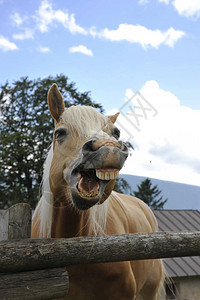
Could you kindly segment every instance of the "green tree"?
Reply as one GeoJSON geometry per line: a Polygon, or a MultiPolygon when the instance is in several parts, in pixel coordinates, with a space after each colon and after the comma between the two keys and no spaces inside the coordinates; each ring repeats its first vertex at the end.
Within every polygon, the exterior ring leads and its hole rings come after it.
{"type": "Polygon", "coordinates": [[[125,179],[120,177],[120,178],[117,179],[115,183],[114,190],[114,191],[125,194],[133,195],[133,191],[132,191],[131,187],[125,179]]]}
{"type": "Polygon", "coordinates": [[[142,200],[152,209],[163,209],[164,204],[166,203],[168,199],[163,200],[163,196],[160,195],[162,191],[158,189],[158,186],[156,185],[152,187],[152,183],[150,179],[148,178],[143,181],[142,181],[140,185],[137,185],[138,191],[134,191],[134,196],[142,200]]]}
{"type": "Polygon", "coordinates": [[[34,208],[37,202],[39,194],[39,188],[42,178],[42,168],[47,150],[51,143],[53,128],[53,122],[48,110],[47,99],[47,92],[51,85],[56,82],[65,100],[66,107],[73,105],[91,105],[102,111],[102,105],[92,102],[89,92],[79,93],[73,82],[70,82],[66,76],[61,74],[54,77],[50,76],[44,79],[31,80],[26,77],[22,78],[11,85],[7,82],[6,84],[0,86],[0,179],[0,208],[6,208],[18,202],[27,202],[34,208]]]}

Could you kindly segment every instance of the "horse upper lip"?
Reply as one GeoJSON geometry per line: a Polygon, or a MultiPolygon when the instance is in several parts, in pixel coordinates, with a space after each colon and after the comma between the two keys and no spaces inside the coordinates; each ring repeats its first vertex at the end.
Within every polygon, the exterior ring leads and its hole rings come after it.
{"type": "Polygon", "coordinates": [[[93,143],[93,146],[97,148],[97,150],[104,146],[109,147],[116,147],[120,149],[122,148],[122,146],[121,142],[112,140],[108,139],[110,140],[98,140],[93,143]]]}

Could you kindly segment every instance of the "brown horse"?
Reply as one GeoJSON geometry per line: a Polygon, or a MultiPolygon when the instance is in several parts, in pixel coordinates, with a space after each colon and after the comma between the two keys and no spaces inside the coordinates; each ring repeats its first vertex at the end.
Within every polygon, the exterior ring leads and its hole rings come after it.
{"type": "MultiPolygon", "coordinates": [[[[49,110],[55,121],[55,128],[52,146],[49,152],[44,166],[43,193],[33,216],[32,231],[32,238],[45,237],[64,238],[102,234],[106,235],[130,233],[151,233],[157,231],[157,222],[151,210],[140,200],[131,196],[117,193],[112,191],[118,174],[128,156],[128,150],[125,144],[119,140],[120,132],[114,124],[118,114],[106,117],[91,107],[83,106],[75,106],[65,109],[63,99],[55,83],[50,89],[48,95],[49,110]]],[[[158,292],[164,276],[164,270],[161,260],[144,260],[142,261],[134,261],[88,265],[74,266],[68,267],[70,282],[69,294],[64,299],[83,300],[131,300],[135,299],[152,300],[158,299],[158,292]]]]}

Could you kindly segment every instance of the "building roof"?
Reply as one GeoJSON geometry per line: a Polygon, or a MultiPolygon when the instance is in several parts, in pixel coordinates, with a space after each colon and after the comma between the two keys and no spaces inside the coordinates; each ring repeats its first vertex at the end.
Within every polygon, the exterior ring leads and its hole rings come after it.
{"type": "MultiPolygon", "coordinates": [[[[160,232],[161,231],[200,231],[200,212],[197,210],[155,210],[154,213],[157,219],[160,232]]],[[[200,256],[193,257],[170,258],[164,259],[164,261],[167,273],[171,277],[181,277],[196,276],[200,276],[200,256]]]]}

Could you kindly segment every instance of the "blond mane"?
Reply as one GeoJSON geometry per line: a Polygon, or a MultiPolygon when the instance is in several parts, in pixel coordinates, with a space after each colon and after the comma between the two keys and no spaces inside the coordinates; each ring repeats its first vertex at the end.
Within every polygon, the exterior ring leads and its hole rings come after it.
{"type": "MultiPolygon", "coordinates": [[[[67,124],[81,136],[89,136],[102,129],[106,124],[108,119],[92,107],[86,106],[71,106],[63,112],[61,117],[61,121],[67,124]]],[[[54,201],[49,182],[49,176],[53,155],[53,146],[52,144],[44,164],[42,186],[42,195],[38,203],[34,213],[33,218],[37,216],[36,222],[39,222],[39,238],[51,238],[51,230],[53,214],[53,203],[54,201]]],[[[101,205],[96,205],[89,209],[89,231],[95,235],[99,234],[103,234],[105,229],[106,223],[108,206],[108,202],[106,201],[101,205]]]]}
{"type": "Polygon", "coordinates": [[[108,118],[99,112],[94,108],[90,106],[70,106],[69,108],[65,109],[61,117],[61,122],[67,123],[66,124],[70,127],[72,131],[75,130],[79,135],[80,136],[90,136],[91,134],[95,134],[96,132],[100,130],[107,124],[108,120],[108,118]]]}
{"type": "Polygon", "coordinates": [[[42,194],[37,206],[33,215],[33,218],[37,217],[36,223],[40,222],[39,223],[39,237],[42,238],[50,238],[51,236],[51,229],[53,213],[53,195],[50,188],[49,179],[49,174],[52,160],[53,156],[53,145],[51,145],[51,147],[47,155],[47,157],[45,161],[43,170],[42,189],[42,194]]]}

